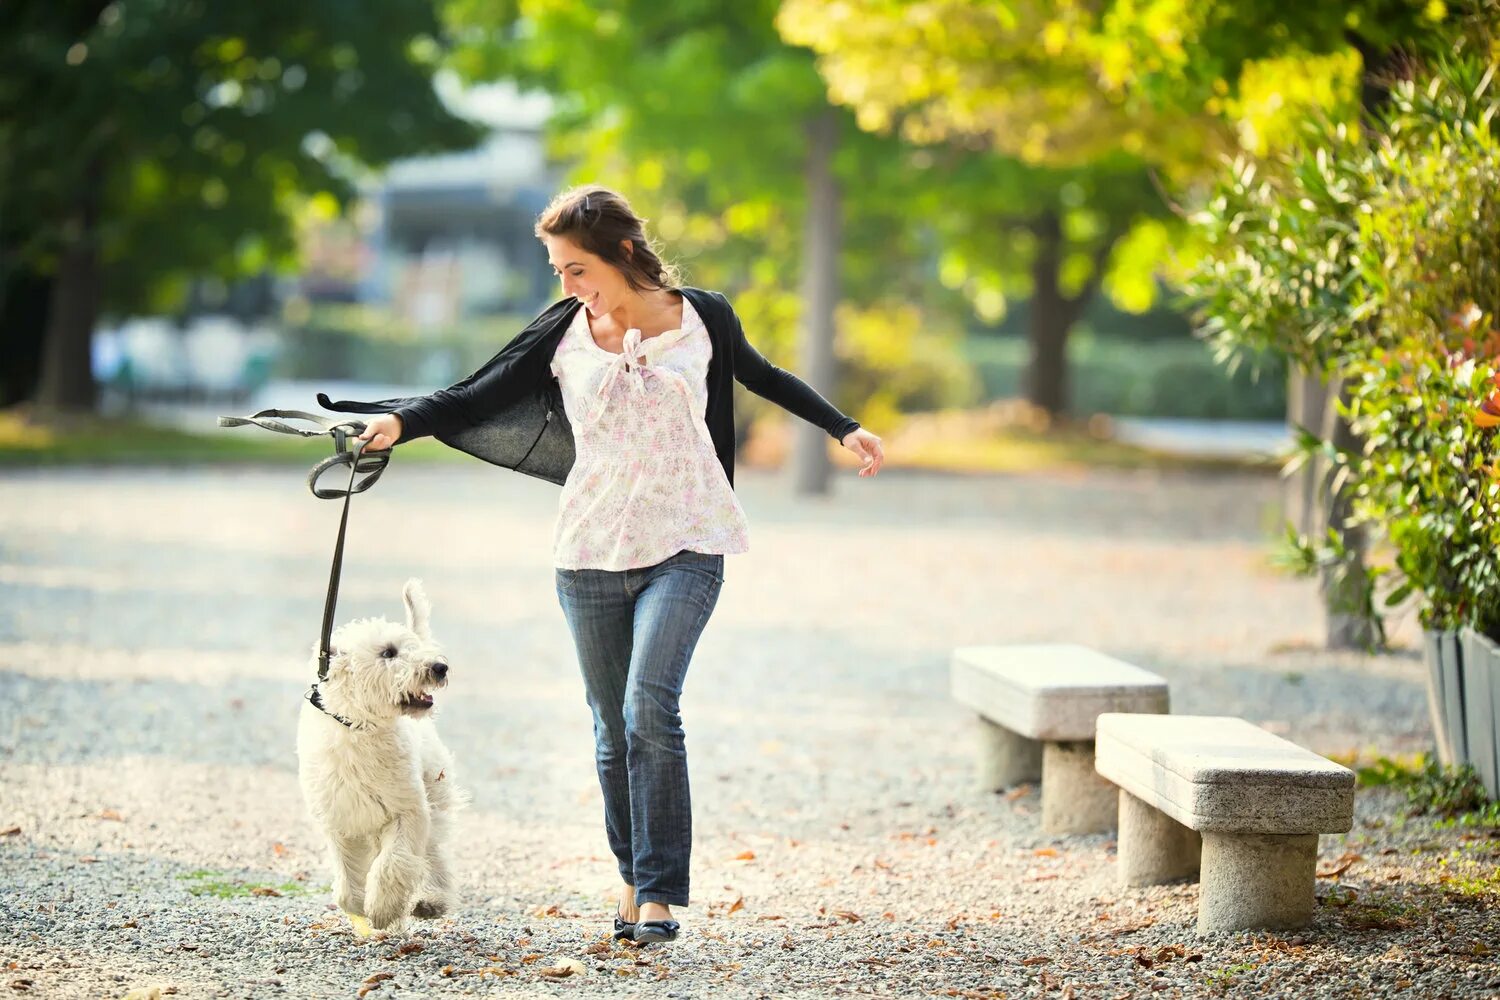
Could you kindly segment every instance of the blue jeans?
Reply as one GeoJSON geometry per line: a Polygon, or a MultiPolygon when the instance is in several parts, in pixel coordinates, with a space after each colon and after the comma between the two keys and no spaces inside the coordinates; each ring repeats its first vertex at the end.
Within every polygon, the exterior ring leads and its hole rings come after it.
{"type": "Polygon", "coordinates": [[[723,556],[684,550],[653,566],[621,571],[555,569],[558,597],[576,645],[588,703],[593,715],[597,769],[603,794],[607,838],[623,880],[635,888],[636,901],[685,906],[689,903],[689,866],[692,830],[687,762],[679,702],[691,655],[716,603],[723,581],[723,556]]]}

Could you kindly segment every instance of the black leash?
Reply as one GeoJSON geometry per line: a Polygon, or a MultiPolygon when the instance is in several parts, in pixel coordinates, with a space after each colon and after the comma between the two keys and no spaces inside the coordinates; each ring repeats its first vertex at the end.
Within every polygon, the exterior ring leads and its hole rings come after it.
{"type": "MultiPolygon", "coordinates": [[[[365,429],[364,422],[351,419],[336,420],[303,411],[266,409],[247,417],[220,416],[217,424],[222,427],[252,425],[273,431],[307,437],[333,436],[335,453],[314,466],[307,478],[309,489],[319,500],[344,498],[325,603],[318,650],[318,682],[326,680],[331,655],[330,640],[342,567],[346,529],[352,496],[373,486],[389,464],[390,450],[368,454],[363,453],[365,442],[357,438],[365,429]],[[348,465],[350,470],[349,482],[344,489],[323,489],[318,486],[318,480],[327,470],[340,465],[348,465]],[[319,430],[308,430],[285,423],[286,419],[306,421],[319,425],[319,430]]],[[[330,712],[323,706],[315,683],[306,697],[314,706],[348,727],[355,728],[349,720],[330,712]]]]}

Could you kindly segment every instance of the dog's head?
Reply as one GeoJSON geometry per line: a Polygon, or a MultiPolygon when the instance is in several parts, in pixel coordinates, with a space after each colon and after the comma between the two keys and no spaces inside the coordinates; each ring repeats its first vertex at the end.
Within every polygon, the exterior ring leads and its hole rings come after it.
{"type": "Polygon", "coordinates": [[[420,580],[410,579],[402,590],[406,609],[405,625],[379,618],[350,621],[333,632],[328,677],[318,685],[325,708],[352,721],[367,724],[390,720],[402,715],[423,716],[434,707],[433,691],[447,685],[448,665],[440,647],[432,640],[429,628],[430,607],[420,580]]]}

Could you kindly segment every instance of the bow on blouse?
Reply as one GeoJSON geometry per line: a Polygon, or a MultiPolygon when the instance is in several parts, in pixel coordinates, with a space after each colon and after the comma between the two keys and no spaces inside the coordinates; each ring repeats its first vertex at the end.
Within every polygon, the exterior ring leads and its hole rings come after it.
{"type": "MultiPolygon", "coordinates": [[[[615,381],[625,377],[635,397],[645,396],[645,368],[652,366],[663,350],[681,336],[682,331],[673,331],[645,339],[638,328],[630,328],[624,335],[621,352],[610,361],[597,389],[593,411],[585,420],[586,425],[595,423],[602,417],[615,381]],[[644,364],[636,361],[643,353],[646,358],[644,364]]],[[[653,374],[673,376],[677,374],[664,369],[653,370],[653,374]]],[[[686,388],[685,380],[677,375],[676,380],[686,388]]]]}

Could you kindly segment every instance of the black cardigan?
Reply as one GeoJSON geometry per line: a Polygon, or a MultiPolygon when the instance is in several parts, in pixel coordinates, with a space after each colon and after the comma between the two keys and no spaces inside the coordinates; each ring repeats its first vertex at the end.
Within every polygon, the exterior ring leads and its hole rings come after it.
{"type": "MultiPolygon", "coordinates": [[[[481,368],[456,384],[423,396],[367,402],[333,401],[319,392],[318,403],[330,410],[368,414],[396,412],[404,424],[400,443],[428,435],[483,460],[558,484],[564,483],[576,457],[572,431],[565,414],[560,388],[550,371],[550,361],[581,303],[570,297],[551,305],[481,368]]],[[[733,380],[841,440],[859,426],[798,377],[768,362],[748,341],[738,317],[723,294],[689,287],[679,288],[708,327],[713,351],[707,374],[706,424],[729,482],[733,486],[735,449],[733,398],[733,380]]]]}

